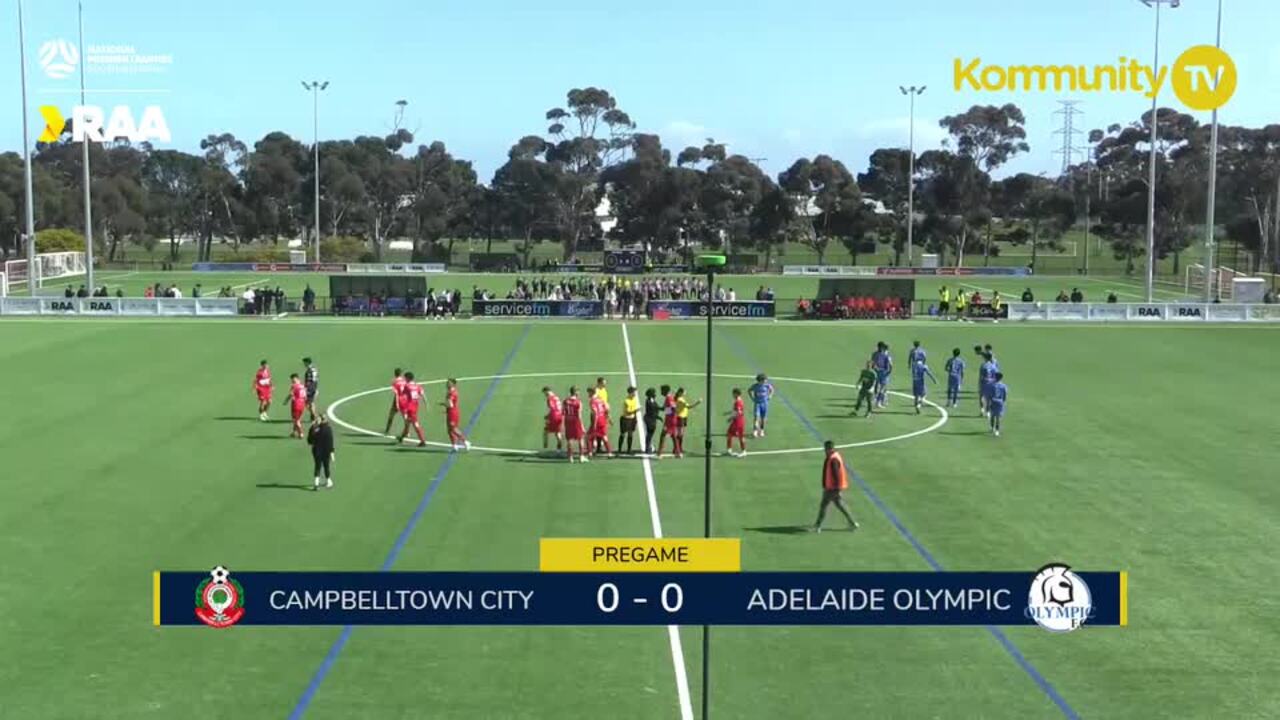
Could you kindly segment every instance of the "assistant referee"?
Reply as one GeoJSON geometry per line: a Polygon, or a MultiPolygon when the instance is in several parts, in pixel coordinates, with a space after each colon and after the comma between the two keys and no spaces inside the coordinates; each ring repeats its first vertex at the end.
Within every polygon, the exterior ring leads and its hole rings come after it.
{"type": "Polygon", "coordinates": [[[856,530],[859,526],[849,512],[842,499],[842,492],[848,488],[848,472],[842,457],[835,447],[833,442],[829,440],[824,442],[825,455],[822,472],[822,498],[813,531],[820,534],[828,506],[834,504],[847,520],[850,530],[856,530]]]}
{"type": "Polygon", "coordinates": [[[323,472],[326,488],[332,488],[331,465],[335,455],[334,435],[331,427],[323,413],[318,413],[308,432],[307,441],[311,447],[314,463],[314,481],[313,490],[319,490],[321,486],[321,477],[323,472]]]}

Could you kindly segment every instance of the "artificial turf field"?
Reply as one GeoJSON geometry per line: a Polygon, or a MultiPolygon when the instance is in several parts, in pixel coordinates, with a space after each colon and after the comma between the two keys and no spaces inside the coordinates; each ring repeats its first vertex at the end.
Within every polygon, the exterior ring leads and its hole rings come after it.
{"type": "MultiPolygon", "coordinates": [[[[649,537],[654,532],[642,464],[631,459],[574,465],[517,454],[420,450],[352,431],[339,432],[334,491],[311,493],[309,454],[279,421],[258,423],[249,384],[259,358],[271,359],[278,387],[304,354],[317,359],[324,403],[386,385],[396,364],[427,378],[476,377],[461,384],[463,416],[477,445],[520,450],[540,444],[541,385],[565,389],[607,372],[615,399],[626,385],[628,360],[620,324],[604,323],[61,320],[0,321],[0,372],[6,379],[0,445],[6,482],[0,510],[1,717],[177,717],[206,712],[245,718],[648,718],[681,717],[672,650],[665,628],[234,628],[225,631],[151,626],[151,572],[227,565],[233,570],[535,570],[539,536],[649,537]]],[[[1280,569],[1275,421],[1277,328],[1223,326],[962,325],[918,323],[721,323],[715,343],[717,392],[691,421],[690,458],[654,463],[657,508],[666,537],[700,536],[702,527],[701,412],[727,412],[733,376],[770,372],[784,401],[775,404],[768,438],[752,442],[753,457],[714,460],[715,534],[742,538],[746,570],[1032,570],[1054,560],[1087,570],[1129,570],[1130,626],[1052,635],[1036,628],[1006,628],[1007,643],[978,628],[718,628],[713,631],[711,710],[720,718],[902,717],[1055,718],[1276,717],[1280,605],[1268,588],[1280,569]],[[847,418],[852,395],[841,387],[799,381],[851,382],[855,365],[882,339],[902,356],[913,338],[922,340],[936,368],[949,348],[992,342],[1012,390],[1004,437],[989,437],[971,398],[934,432],[844,451],[859,478],[849,496],[863,529],[814,535],[796,531],[812,521],[818,497],[818,453],[765,455],[758,451],[816,447],[820,437],[859,443],[915,432],[941,419],[936,409],[917,417],[901,397],[873,420],[847,418]]],[[[629,323],[631,358],[642,387],[682,381],[701,397],[702,325],[629,323]]],[[[379,393],[343,403],[336,414],[352,426],[382,429],[388,396],[379,393]]],[[[682,644],[694,709],[699,706],[700,631],[686,627],[682,644]]],[[[439,413],[425,414],[430,439],[443,439],[439,413]]]]}

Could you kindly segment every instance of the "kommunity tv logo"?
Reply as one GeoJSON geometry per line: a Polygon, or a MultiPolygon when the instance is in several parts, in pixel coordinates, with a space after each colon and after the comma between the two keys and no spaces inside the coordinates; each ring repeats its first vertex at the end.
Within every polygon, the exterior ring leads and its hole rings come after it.
{"type": "Polygon", "coordinates": [[[956,91],[970,90],[982,92],[1117,92],[1138,93],[1149,99],[1155,97],[1168,83],[1181,103],[1191,110],[1206,111],[1223,107],[1234,94],[1238,81],[1236,65],[1228,53],[1212,45],[1198,45],[1185,50],[1171,66],[1154,67],[1122,56],[1112,65],[1050,64],[984,64],[982,57],[955,58],[953,66],[953,84],[956,91]]]}

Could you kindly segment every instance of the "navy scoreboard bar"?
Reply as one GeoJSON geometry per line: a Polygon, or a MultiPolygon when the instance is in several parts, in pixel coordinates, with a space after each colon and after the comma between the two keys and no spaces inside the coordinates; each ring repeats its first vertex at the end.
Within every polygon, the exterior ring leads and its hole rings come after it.
{"type": "Polygon", "coordinates": [[[167,626],[487,625],[558,626],[722,625],[1039,626],[1056,633],[1084,626],[1123,626],[1127,624],[1127,576],[1121,572],[1078,572],[1061,563],[1026,572],[740,572],[739,541],[731,539],[652,540],[543,539],[539,572],[235,572],[220,566],[204,572],[155,572],[153,624],[167,626]]]}

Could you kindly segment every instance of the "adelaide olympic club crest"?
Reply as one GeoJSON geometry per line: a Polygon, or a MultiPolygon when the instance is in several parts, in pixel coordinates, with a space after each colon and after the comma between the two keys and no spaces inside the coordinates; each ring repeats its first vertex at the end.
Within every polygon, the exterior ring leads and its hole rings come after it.
{"type": "Polygon", "coordinates": [[[1028,596],[1027,616],[1034,620],[1039,626],[1051,632],[1060,633],[1069,632],[1080,627],[1091,617],[1093,608],[1090,590],[1086,582],[1065,564],[1055,563],[1044,566],[1038,571],[1032,581],[1028,596]]]}
{"type": "Polygon", "coordinates": [[[195,613],[198,619],[211,627],[220,628],[230,627],[242,619],[244,612],[244,591],[239,582],[230,577],[230,573],[224,566],[217,566],[210,573],[210,577],[203,580],[197,588],[195,594],[195,613]]]}

